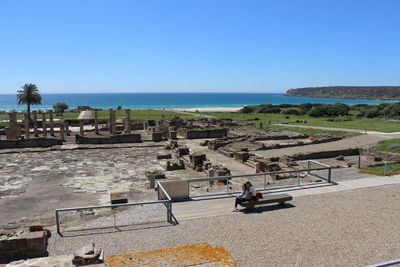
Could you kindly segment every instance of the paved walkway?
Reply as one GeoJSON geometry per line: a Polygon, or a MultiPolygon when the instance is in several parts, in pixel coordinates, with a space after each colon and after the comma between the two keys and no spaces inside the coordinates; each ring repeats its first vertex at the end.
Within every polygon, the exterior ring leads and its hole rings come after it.
{"type": "Polygon", "coordinates": [[[311,126],[301,125],[281,124],[272,124],[275,126],[290,127],[307,128],[311,129],[328,130],[340,131],[351,132],[359,133],[377,136],[391,138],[400,137],[400,132],[390,132],[388,133],[384,132],[372,131],[368,131],[356,129],[340,128],[329,127],[311,126]]]}
{"type": "Polygon", "coordinates": [[[81,111],[77,118],[78,119],[92,119],[93,117],[92,111],[88,110],[84,111],[81,111]]]}
{"type": "Polygon", "coordinates": [[[207,115],[199,113],[189,112],[182,111],[173,109],[171,111],[185,115],[187,115],[199,117],[214,119],[216,119],[216,117],[214,116],[207,115]]]}
{"type": "MultiPolygon", "coordinates": [[[[192,201],[173,203],[173,212],[178,221],[225,215],[232,214],[231,208],[232,208],[235,195],[225,195],[217,197],[197,197],[192,201]]],[[[386,177],[374,176],[369,178],[341,181],[336,184],[321,183],[316,185],[302,186],[297,188],[269,190],[267,193],[288,193],[294,197],[298,197],[302,196],[329,193],[371,187],[394,184],[400,184],[400,175],[386,177]]]]}

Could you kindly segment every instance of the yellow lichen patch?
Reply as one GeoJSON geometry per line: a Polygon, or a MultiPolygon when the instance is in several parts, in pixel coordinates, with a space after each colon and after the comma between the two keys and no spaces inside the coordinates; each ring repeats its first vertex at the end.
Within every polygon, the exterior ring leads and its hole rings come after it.
{"type": "Polygon", "coordinates": [[[178,247],[161,249],[150,251],[106,256],[106,263],[108,267],[125,267],[148,266],[148,267],[155,266],[224,266],[237,266],[233,258],[228,251],[223,248],[214,248],[206,243],[202,243],[198,244],[192,244],[178,247]]]}

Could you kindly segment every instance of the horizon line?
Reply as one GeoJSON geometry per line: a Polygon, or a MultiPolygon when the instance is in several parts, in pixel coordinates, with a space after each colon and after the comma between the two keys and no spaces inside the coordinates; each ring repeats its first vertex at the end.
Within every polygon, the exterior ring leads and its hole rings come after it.
{"type": "MultiPolygon", "coordinates": [[[[143,94],[151,94],[168,93],[172,93],[176,94],[183,93],[188,94],[186,93],[203,94],[215,94],[219,93],[234,94],[241,94],[245,93],[252,94],[283,94],[287,92],[235,92],[223,92],[225,91],[219,92],[190,92],[192,91],[184,92],[127,92],[121,91],[123,92],[70,92],[66,93],[52,92],[39,92],[42,94],[108,94],[113,93],[118,94],[131,93],[136,94],[134,93],[143,94]]],[[[15,95],[18,93],[0,93],[0,95],[15,95]]]]}

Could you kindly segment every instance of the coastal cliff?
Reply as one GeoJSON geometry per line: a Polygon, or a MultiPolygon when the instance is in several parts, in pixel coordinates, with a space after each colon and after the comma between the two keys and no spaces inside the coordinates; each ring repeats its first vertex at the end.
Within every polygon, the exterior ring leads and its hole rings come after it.
{"type": "Polygon", "coordinates": [[[328,98],[355,99],[369,99],[392,100],[400,100],[400,86],[330,86],[328,87],[310,87],[294,89],[287,90],[285,96],[300,97],[328,98]]]}

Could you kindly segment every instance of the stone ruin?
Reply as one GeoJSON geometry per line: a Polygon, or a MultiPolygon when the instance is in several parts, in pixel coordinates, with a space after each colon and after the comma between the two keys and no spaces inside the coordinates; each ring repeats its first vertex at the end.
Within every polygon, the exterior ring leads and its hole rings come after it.
{"type": "Polygon", "coordinates": [[[0,260],[21,259],[41,257],[47,255],[47,240],[51,237],[51,233],[48,229],[44,229],[42,225],[33,225],[28,228],[21,228],[9,230],[2,229],[0,233],[0,260]]]}
{"type": "MultiPolygon", "coordinates": [[[[83,247],[74,253],[73,257],[72,262],[74,265],[79,266],[90,265],[98,263],[101,256],[103,259],[102,253],[102,249],[98,247],[93,243],[83,247]]],[[[100,261],[103,262],[103,260],[100,261]]]]}
{"type": "Polygon", "coordinates": [[[37,112],[33,110],[31,119],[28,114],[24,114],[23,128],[18,124],[17,117],[17,112],[12,112],[8,113],[9,117],[9,126],[5,130],[6,140],[0,140],[0,149],[13,148],[43,147],[49,147],[61,144],[64,139],[64,133],[63,129],[64,125],[60,124],[61,129],[59,138],[51,138],[55,136],[54,130],[53,111],[41,112],[42,120],[39,122],[37,118],[37,112]],[[43,137],[39,137],[39,129],[40,125],[42,128],[41,132],[43,137]],[[49,116],[49,125],[47,124],[46,119],[47,113],[49,116]],[[31,128],[31,124],[33,124],[33,137],[30,132],[31,128]],[[48,127],[50,131],[50,139],[48,136],[48,127]]]}
{"type": "Polygon", "coordinates": [[[143,127],[146,133],[152,136],[152,140],[157,142],[169,139],[177,139],[177,135],[181,136],[188,139],[211,138],[218,138],[222,137],[227,136],[228,132],[228,128],[217,128],[218,122],[221,122],[214,119],[192,120],[187,120],[187,121],[177,118],[170,120],[150,120],[143,123],[143,127]]]}
{"type": "Polygon", "coordinates": [[[75,142],[78,144],[107,144],[128,143],[140,143],[142,142],[140,134],[120,134],[122,135],[118,135],[107,137],[89,137],[78,135],[75,136],[75,142]]]}

